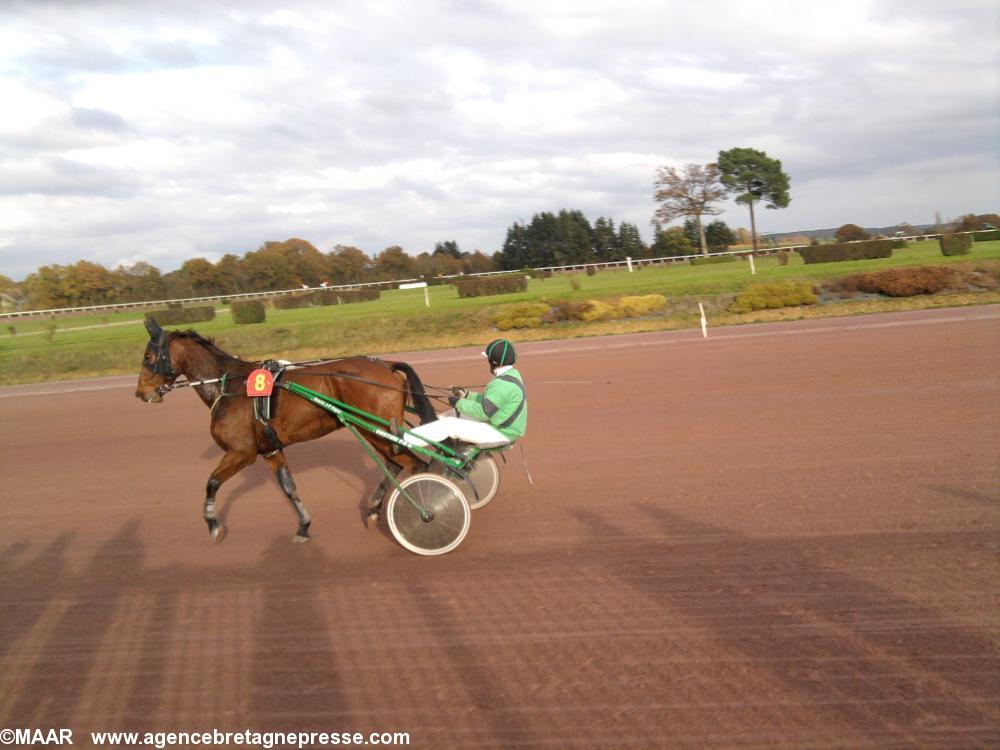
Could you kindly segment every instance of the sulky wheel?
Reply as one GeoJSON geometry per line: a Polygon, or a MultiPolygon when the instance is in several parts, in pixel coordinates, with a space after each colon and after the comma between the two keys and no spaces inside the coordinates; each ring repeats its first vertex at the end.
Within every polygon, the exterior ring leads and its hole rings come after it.
{"type": "Polygon", "coordinates": [[[453,472],[447,471],[445,475],[463,489],[468,500],[471,509],[476,510],[482,508],[493,499],[499,489],[500,481],[500,473],[498,464],[492,453],[484,453],[477,458],[473,465],[466,469],[467,480],[453,472]],[[470,481],[473,487],[467,486],[470,481]]]}
{"type": "Polygon", "coordinates": [[[404,479],[400,484],[418,505],[419,509],[395,487],[387,500],[385,515],[394,538],[406,549],[419,555],[441,555],[453,550],[461,543],[468,531],[471,518],[471,510],[464,494],[454,482],[438,474],[420,473],[404,479]],[[429,518],[422,517],[421,509],[429,514],[429,518]]]}

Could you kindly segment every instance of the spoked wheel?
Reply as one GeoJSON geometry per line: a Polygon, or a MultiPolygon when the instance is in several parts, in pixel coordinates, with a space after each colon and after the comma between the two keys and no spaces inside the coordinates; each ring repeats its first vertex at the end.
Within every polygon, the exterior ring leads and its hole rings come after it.
{"type": "Polygon", "coordinates": [[[467,480],[451,470],[446,470],[445,475],[463,489],[468,500],[471,509],[475,510],[483,507],[493,499],[499,489],[500,481],[500,473],[498,464],[492,453],[484,453],[477,458],[473,466],[466,469],[467,480]],[[471,481],[472,487],[468,486],[471,481]]]}
{"type": "Polygon", "coordinates": [[[420,507],[416,507],[397,488],[393,489],[387,501],[385,513],[392,535],[406,549],[419,555],[442,555],[454,549],[462,542],[468,531],[471,518],[469,505],[463,492],[454,482],[438,474],[420,473],[404,479],[400,484],[420,507]],[[421,509],[427,513],[426,518],[422,516],[421,509]]]}

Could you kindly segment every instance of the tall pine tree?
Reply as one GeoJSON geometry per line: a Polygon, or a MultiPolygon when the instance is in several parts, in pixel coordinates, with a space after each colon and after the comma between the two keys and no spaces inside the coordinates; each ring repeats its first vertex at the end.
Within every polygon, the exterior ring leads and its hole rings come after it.
{"type": "Polygon", "coordinates": [[[643,242],[637,226],[624,221],[619,225],[618,242],[618,256],[612,260],[623,260],[627,257],[636,258],[643,258],[650,257],[649,249],[643,242]]]}
{"type": "Polygon", "coordinates": [[[619,244],[619,238],[616,232],[613,220],[600,217],[595,221],[593,230],[594,238],[594,252],[598,261],[605,262],[619,260],[621,255],[619,244]]]}

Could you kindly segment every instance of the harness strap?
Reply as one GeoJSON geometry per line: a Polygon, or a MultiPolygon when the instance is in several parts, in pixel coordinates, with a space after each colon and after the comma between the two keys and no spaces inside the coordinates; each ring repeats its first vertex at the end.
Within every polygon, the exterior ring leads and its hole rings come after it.
{"type": "Polygon", "coordinates": [[[262,422],[265,435],[272,445],[273,450],[262,454],[264,456],[269,458],[281,452],[285,446],[280,440],[271,426],[268,422],[262,422]]]}
{"type": "MultiPolygon", "coordinates": [[[[265,436],[271,444],[273,450],[261,454],[266,457],[270,457],[282,451],[285,446],[280,440],[270,423],[273,412],[277,407],[277,400],[278,390],[272,390],[272,396],[254,398],[254,411],[256,420],[261,423],[265,436]]],[[[266,360],[261,366],[274,374],[274,384],[276,385],[284,372],[285,368],[282,364],[273,360],[266,360]]]]}
{"type": "Polygon", "coordinates": [[[498,377],[498,379],[514,384],[520,389],[522,397],[521,401],[513,413],[497,427],[503,429],[510,427],[517,419],[523,410],[526,403],[526,392],[523,383],[513,376],[503,375],[498,377]]]}

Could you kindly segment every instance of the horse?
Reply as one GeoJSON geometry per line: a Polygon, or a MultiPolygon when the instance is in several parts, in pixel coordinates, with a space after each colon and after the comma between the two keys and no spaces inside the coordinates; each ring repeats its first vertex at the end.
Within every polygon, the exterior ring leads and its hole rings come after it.
{"type": "MultiPolygon", "coordinates": [[[[227,530],[215,514],[215,498],[221,484],[263,456],[299,519],[299,526],[293,542],[308,542],[311,517],[298,495],[295,483],[282,450],[285,446],[318,438],[344,426],[334,415],[301,398],[276,387],[271,419],[266,423],[258,419],[244,383],[248,374],[262,366],[260,362],[250,362],[231,355],[194,331],[165,331],[151,317],[145,322],[150,339],[145,349],[135,396],[145,403],[161,403],[182,374],[191,385],[203,403],[210,409],[210,433],[224,454],[207,480],[203,516],[213,540],[221,543],[227,530]]],[[[437,417],[419,377],[409,364],[355,356],[287,370],[282,380],[295,382],[386,420],[391,424],[402,424],[408,399],[423,424],[437,417]]],[[[364,437],[385,461],[385,465],[394,476],[418,468],[420,460],[408,452],[395,453],[393,443],[366,431],[364,437]]],[[[377,525],[382,497],[391,484],[386,476],[368,499],[366,523],[370,529],[377,525]]]]}

